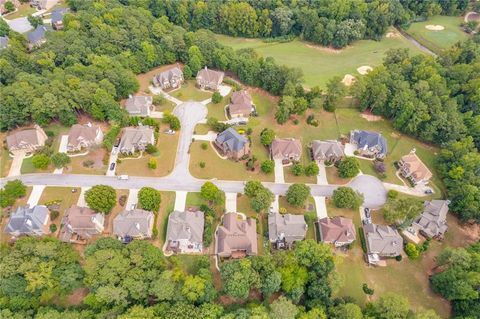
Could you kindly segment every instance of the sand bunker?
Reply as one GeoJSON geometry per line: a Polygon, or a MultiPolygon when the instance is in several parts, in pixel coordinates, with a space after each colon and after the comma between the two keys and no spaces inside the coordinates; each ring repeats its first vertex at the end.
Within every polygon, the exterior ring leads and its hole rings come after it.
{"type": "Polygon", "coordinates": [[[394,32],[389,32],[387,33],[386,34],[386,38],[394,38],[399,37],[399,34],[394,32]]]}
{"type": "Polygon", "coordinates": [[[445,29],[444,26],[440,25],[427,25],[424,27],[428,30],[433,31],[441,31],[445,29]]]}
{"type": "Polygon", "coordinates": [[[359,74],[364,75],[368,73],[374,69],[370,66],[362,66],[358,68],[357,69],[358,73],[361,73],[359,74]]]}
{"type": "Polygon", "coordinates": [[[346,86],[350,86],[354,83],[356,79],[353,75],[350,74],[346,74],[342,80],[341,82],[346,86]]]}

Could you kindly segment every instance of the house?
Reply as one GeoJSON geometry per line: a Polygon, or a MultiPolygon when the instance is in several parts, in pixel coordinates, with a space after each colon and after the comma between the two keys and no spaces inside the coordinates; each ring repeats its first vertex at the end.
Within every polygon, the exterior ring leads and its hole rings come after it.
{"type": "Polygon", "coordinates": [[[80,151],[83,148],[88,148],[91,146],[100,144],[103,140],[103,132],[99,126],[89,123],[85,125],[76,124],[72,126],[68,134],[68,138],[67,151],[70,152],[80,151]]]}
{"type": "Polygon", "coordinates": [[[277,212],[273,212],[268,215],[269,234],[269,238],[270,242],[274,244],[277,249],[282,248],[290,248],[295,241],[300,241],[304,239],[308,228],[303,215],[281,214],[277,212]]]}
{"type": "Polygon", "coordinates": [[[350,136],[350,143],[356,145],[359,155],[372,158],[374,157],[379,158],[384,158],[387,153],[387,142],[385,138],[379,133],[370,131],[356,130],[352,130],[350,136]]]}
{"type": "Polygon", "coordinates": [[[314,140],[311,144],[311,150],[312,158],[316,161],[323,161],[327,162],[334,163],[340,160],[344,157],[344,146],[340,142],[332,140],[328,140],[324,141],[314,140]]]}
{"type": "Polygon", "coordinates": [[[46,134],[40,126],[36,125],[32,129],[28,129],[15,132],[7,136],[7,143],[9,151],[12,152],[19,150],[24,150],[28,153],[32,153],[39,148],[44,146],[46,141],[48,138],[46,134]]]}
{"type": "Polygon", "coordinates": [[[217,228],[216,235],[215,252],[219,257],[232,258],[241,258],[246,256],[257,255],[258,251],[257,246],[256,221],[251,218],[244,219],[241,215],[234,212],[225,213],[223,217],[223,225],[221,225],[217,228]]]}
{"type": "Polygon", "coordinates": [[[1,36],[0,39],[0,50],[5,49],[8,47],[9,43],[9,38],[6,36],[1,36]]]}
{"type": "Polygon", "coordinates": [[[433,238],[442,237],[448,228],[446,218],[449,210],[448,206],[450,202],[447,200],[432,200],[424,202],[424,209],[421,215],[416,218],[412,225],[412,227],[418,231],[423,235],[429,238],[433,238]]]}
{"type": "Polygon", "coordinates": [[[217,135],[214,143],[217,148],[221,151],[221,153],[231,159],[238,160],[244,156],[249,154],[249,143],[248,139],[238,133],[234,128],[231,127],[217,135]]]}
{"type": "Polygon", "coordinates": [[[52,11],[51,18],[51,20],[52,28],[56,30],[62,30],[63,28],[63,16],[68,12],[68,8],[60,8],[52,11]]]}
{"type": "Polygon", "coordinates": [[[204,218],[204,213],[201,211],[195,210],[197,211],[174,211],[169,215],[168,222],[166,240],[167,246],[167,250],[182,253],[202,252],[203,244],[204,218]]]}
{"type": "Polygon", "coordinates": [[[319,220],[319,229],[320,237],[323,242],[333,244],[337,247],[339,247],[351,244],[356,238],[356,231],[354,226],[352,220],[344,217],[336,216],[337,217],[330,218],[326,217],[319,220]]]}
{"type": "Polygon", "coordinates": [[[36,29],[32,31],[27,34],[28,45],[28,49],[31,50],[36,47],[39,47],[46,42],[46,38],[45,36],[47,31],[46,27],[42,25],[38,25],[36,29]]]}
{"type": "Polygon", "coordinates": [[[166,70],[158,74],[153,77],[153,81],[154,86],[159,87],[162,89],[178,88],[184,81],[183,71],[177,66],[166,70]]]}
{"type": "Polygon", "coordinates": [[[398,163],[399,168],[401,175],[411,181],[414,185],[423,184],[427,184],[432,177],[433,176],[431,172],[428,168],[420,159],[416,154],[414,149],[408,154],[403,156],[398,163]]]}
{"type": "Polygon", "coordinates": [[[231,98],[231,102],[228,107],[228,110],[231,118],[248,117],[254,110],[251,97],[247,91],[241,90],[242,91],[237,91],[233,93],[231,98]]]}
{"type": "Polygon", "coordinates": [[[44,235],[49,233],[49,211],[47,207],[43,205],[38,205],[31,208],[27,205],[22,207],[18,207],[16,211],[11,215],[6,227],[5,232],[13,236],[27,235],[40,236],[44,235]]]}
{"type": "Polygon", "coordinates": [[[149,116],[152,110],[153,99],[152,96],[128,96],[130,97],[126,100],[125,107],[126,110],[130,116],[134,116],[145,117],[149,116]]]}
{"type": "Polygon", "coordinates": [[[272,159],[277,160],[282,160],[282,162],[286,162],[297,161],[299,160],[302,154],[302,145],[298,139],[290,138],[278,139],[277,137],[272,143],[270,147],[270,151],[272,159]]]}
{"type": "Polygon", "coordinates": [[[205,66],[205,68],[198,71],[196,78],[197,84],[201,89],[204,89],[217,90],[223,81],[224,76],[224,72],[218,71],[213,70],[209,69],[205,66]]]}
{"type": "Polygon", "coordinates": [[[59,236],[60,241],[69,242],[81,243],[95,235],[101,234],[104,229],[104,214],[98,213],[87,207],[81,207],[74,205],[66,210],[62,222],[62,227],[59,236]]]}
{"type": "Polygon", "coordinates": [[[39,10],[48,10],[53,7],[57,4],[58,0],[30,0],[30,2],[31,6],[35,7],[39,10]]]}
{"type": "Polygon", "coordinates": [[[145,151],[147,144],[155,144],[154,132],[153,129],[147,126],[140,126],[136,127],[127,127],[122,130],[122,134],[119,146],[118,147],[121,153],[128,154],[132,154],[138,151],[145,151]]]}
{"type": "Polygon", "coordinates": [[[119,240],[126,243],[130,242],[133,239],[140,239],[151,238],[154,224],[154,216],[152,212],[139,209],[135,209],[133,210],[124,210],[118,215],[114,218],[113,223],[113,234],[118,237],[119,240]]]}
{"type": "Polygon", "coordinates": [[[381,257],[395,257],[401,254],[403,247],[403,239],[397,230],[387,225],[379,225],[368,223],[363,226],[367,249],[367,256],[370,264],[374,264],[378,263],[381,257]]]}

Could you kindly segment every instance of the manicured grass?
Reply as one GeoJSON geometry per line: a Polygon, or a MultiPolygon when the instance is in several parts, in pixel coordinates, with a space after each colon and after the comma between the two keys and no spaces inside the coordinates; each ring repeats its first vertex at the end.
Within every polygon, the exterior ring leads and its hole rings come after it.
{"type": "MultiPolygon", "coordinates": [[[[285,182],[290,183],[305,183],[316,184],[317,180],[317,179],[316,175],[312,176],[307,176],[303,174],[299,176],[295,176],[292,172],[292,167],[293,165],[285,167],[284,168],[284,172],[285,182]]],[[[305,147],[303,147],[303,153],[299,161],[299,164],[303,165],[304,167],[310,163],[311,161],[311,157],[310,152],[305,143],[305,147]]]]}
{"type": "Polygon", "coordinates": [[[310,196],[306,201],[304,206],[300,207],[295,207],[289,204],[287,201],[285,196],[280,196],[279,199],[279,207],[281,211],[283,207],[284,208],[286,209],[286,213],[295,214],[316,213],[316,209],[315,204],[313,197],[310,196]],[[312,211],[307,209],[312,208],[312,211]]]}
{"type": "Polygon", "coordinates": [[[348,183],[351,179],[347,178],[342,178],[338,176],[338,171],[336,167],[334,166],[330,166],[332,167],[326,167],[326,172],[327,180],[329,184],[343,185],[348,183]]]}
{"type": "Polygon", "coordinates": [[[53,172],[54,168],[52,164],[50,164],[48,168],[44,170],[41,170],[34,167],[33,164],[32,160],[33,156],[27,158],[25,158],[22,163],[21,170],[21,174],[40,173],[49,173],[53,172]]]}
{"type": "Polygon", "coordinates": [[[199,135],[203,135],[209,133],[207,132],[211,130],[210,127],[206,124],[197,124],[195,127],[194,133],[199,135]]]}
{"type": "Polygon", "coordinates": [[[428,19],[427,21],[412,23],[406,31],[408,33],[420,43],[434,52],[439,53],[456,43],[467,39],[470,36],[461,29],[460,25],[463,21],[463,17],[449,16],[435,16],[428,19]],[[440,31],[432,31],[425,28],[428,25],[440,25],[446,28],[440,31]]]}
{"type": "Polygon", "coordinates": [[[22,3],[24,4],[20,4],[17,11],[13,13],[6,16],[4,17],[9,20],[10,20],[28,16],[36,12],[37,11],[35,8],[31,7],[29,3],[22,3]]]}
{"type": "Polygon", "coordinates": [[[62,187],[46,187],[43,192],[38,203],[42,205],[54,201],[59,201],[59,207],[60,205],[59,211],[61,215],[59,217],[56,221],[60,221],[63,214],[66,209],[73,205],[77,203],[80,193],[80,188],[62,187]],[[72,189],[76,189],[76,192],[72,192],[72,189]]]}
{"type": "Polygon", "coordinates": [[[174,207],[175,199],[175,192],[161,192],[161,203],[160,208],[157,219],[157,227],[159,231],[158,239],[160,248],[162,247],[165,241],[167,227],[168,225],[168,218],[169,214],[173,211],[174,207]]]}
{"type": "Polygon", "coordinates": [[[149,89],[149,87],[152,83],[153,76],[154,76],[166,70],[176,66],[175,64],[172,64],[168,65],[164,65],[151,70],[145,73],[139,74],[136,76],[139,83],[139,89],[136,93],[144,93],[149,94],[151,93],[149,89]]]}
{"type": "Polygon", "coordinates": [[[104,175],[107,169],[107,165],[103,163],[104,158],[108,159],[108,153],[104,148],[98,147],[96,148],[92,148],[87,155],[81,156],[70,157],[71,162],[68,165],[66,169],[64,169],[64,173],[81,174],[104,175]],[[92,160],[95,162],[92,167],[86,167],[82,164],[88,160],[92,160]]]}
{"type": "Polygon", "coordinates": [[[171,92],[170,94],[175,97],[183,101],[201,101],[210,98],[213,93],[208,91],[203,91],[197,88],[195,80],[186,80],[182,86],[182,87],[171,92]]]}
{"type": "Polygon", "coordinates": [[[232,93],[231,93],[226,96],[222,98],[222,99],[219,103],[215,104],[212,102],[207,105],[208,109],[208,117],[212,117],[218,119],[219,121],[223,121],[228,120],[228,119],[225,114],[225,108],[230,102],[230,100],[232,93]]]}
{"type": "Polygon", "coordinates": [[[8,174],[13,160],[9,155],[9,150],[3,147],[4,144],[6,148],[6,138],[7,134],[5,133],[0,133],[0,176],[5,178],[8,174]]]}
{"type": "Polygon", "coordinates": [[[223,44],[231,46],[235,49],[246,48],[252,48],[265,57],[273,57],[280,64],[286,65],[290,67],[298,67],[303,71],[305,83],[307,87],[319,86],[325,88],[328,80],[334,76],[338,76],[342,77],[346,74],[351,74],[355,76],[359,76],[357,68],[364,65],[375,66],[381,64],[385,54],[389,49],[402,48],[408,48],[414,54],[422,53],[420,50],[403,37],[384,38],[380,41],[367,40],[357,41],[350,46],[340,51],[312,45],[308,43],[297,40],[291,42],[283,43],[276,42],[266,43],[258,39],[252,39],[234,38],[222,35],[216,35],[217,39],[223,44]]]}

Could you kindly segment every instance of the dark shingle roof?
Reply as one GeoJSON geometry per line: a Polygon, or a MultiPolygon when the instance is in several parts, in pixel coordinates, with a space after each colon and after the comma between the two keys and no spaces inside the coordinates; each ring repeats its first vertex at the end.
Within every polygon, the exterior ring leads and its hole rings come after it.
{"type": "Polygon", "coordinates": [[[369,131],[354,131],[353,139],[357,142],[359,148],[364,148],[366,145],[369,149],[371,147],[378,146],[381,154],[386,154],[387,152],[387,143],[385,139],[380,133],[369,131]]]}
{"type": "Polygon", "coordinates": [[[31,43],[36,43],[40,41],[45,38],[45,34],[47,30],[45,26],[41,25],[38,25],[36,29],[32,31],[27,34],[28,41],[31,43]]]}
{"type": "Polygon", "coordinates": [[[66,8],[60,8],[53,11],[52,10],[51,18],[51,22],[54,23],[62,21],[63,17],[68,11],[68,9],[66,8]]]}
{"type": "Polygon", "coordinates": [[[234,129],[230,127],[224,131],[219,134],[218,135],[216,141],[221,144],[226,144],[229,150],[234,151],[238,151],[243,149],[245,144],[249,142],[248,141],[245,137],[241,135],[234,129]]]}

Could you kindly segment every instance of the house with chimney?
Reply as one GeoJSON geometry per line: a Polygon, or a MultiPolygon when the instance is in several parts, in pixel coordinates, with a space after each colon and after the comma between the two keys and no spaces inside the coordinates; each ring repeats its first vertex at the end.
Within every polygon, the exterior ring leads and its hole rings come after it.
{"type": "Polygon", "coordinates": [[[300,160],[302,153],[302,145],[300,140],[292,138],[276,138],[272,143],[270,147],[270,155],[273,160],[281,160],[285,164],[292,162],[295,162],[300,160]]]}
{"type": "Polygon", "coordinates": [[[196,210],[188,211],[174,211],[169,215],[168,220],[166,240],[166,250],[177,253],[201,253],[203,248],[204,215],[203,211],[196,210]]]}
{"type": "Polygon", "coordinates": [[[344,146],[340,142],[333,140],[319,141],[321,140],[313,140],[310,146],[312,159],[318,162],[323,161],[333,163],[340,161],[344,156],[344,146]]]}
{"type": "Polygon", "coordinates": [[[154,222],[154,215],[152,212],[140,209],[134,209],[132,210],[124,210],[117,215],[113,221],[113,233],[121,242],[127,243],[134,239],[142,239],[151,238],[153,230],[154,222]]]}
{"type": "Polygon", "coordinates": [[[218,134],[214,142],[215,147],[219,150],[221,154],[231,159],[238,160],[244,156],[249,154],[250,150],[249,143],[248,139],[242,135],[241,135],[233,128],[231,127],[218,134]]]}
{"type": "Polygon", "coordinates": [[[98,213],[87,207],[81,207],[74,205],[67,209],[62,220],[62,226],[59,234],[59,238],[61,241],[85,244],[87,240],[93,236],[101,234],[104,229],[104,214],[98,213]]]}
{"type": "Polygon", "coordinates": [[[363,225],[363,229],[367,248],[367,258],[369,263],[374,265],[377,264],[381,264],[381,258],[390,258],[398,256],[402,253],[403,247],[403,239],[397,230],[387,225],[378,225],[370,223],[363,225]]]}
{"type": "Polygon", "coordinates": [[[218,226],[215,237],[215,252],[219,257],[228,258],[241,258],[247,256],[258,255],[256,224],[255,219],[245,217],[235,212],[224,213],[222,224],[218,226]]]}
{"type": "Polygon", "coordinates": [[[254,108],[250,94],[245,90],[241,90],[233,93],[231,97],[231,102],[228,106],[228,112],[231,118],[241,118],[239,117],[247,118],[254,112],[254,108]]]}
{"type": "Polygon", "coordinates": [[[340,216],[336,216],[331,218],[326,217],[318,220],[320,237],[321,241],[327,243],[332,244],[336,247],[340,247],[348,245],[352,243],[356,240],[356,232],[355,227],[351,219],[345,218],[340,216]]]}
{"type": "Polygon", "coordinates": [[[387,153],[387,142],[385,138],[379,133],[370,131],[358,130],[352,130],[350,134],[350,143],[356,146],[357,148],[358,155],[370,158],[379,158],[381,159],[385,157],[387,153]]]}
{"type": "Polygon", "coordinates": [[[153,109],[153,96],[131,96],[126,100],[125,104],[125,108],[129,115],[131,116],[146,117],[150,115],[153,109]]]}
{"type": "Polygon", "coordinates": [[[432,200],[430,201],[424,201],[424,207],[423,212],[416,218],[412,224],[413,229],[419,232],[424,236],[428,238],[441,238],[445,233],[448,229],[447,220],[447,216],[449,209],[449,200],[432,200]]]}
{"type": "Polygon", "coordinates": [[[17,131],[12,133],[7,136],[7,145],[10,152],[13,152],[21,150],[25,151],[28,153],[33,153],[38,149],[44,146],[46,141],[47,141],[48,137],[44,131],[40,126],[35,124],[34,128],[31,128],[17,131]]]}
{"type": "Polygon", "coordinates": [[[218,89],[224,78],[224,72],[218,71],[213,70],[209,69],[205,66],[205,68],[198,71],[196,78],[197,85],[202,89],[211,90],[218,90],[218,89]]]}
{"type": "Polygon", "coordinates": [[[169,89],[174,89],[180,87],[184,81],[184,77],[183,72],[178,65],[168,69],[158,74],[153,77],[152,82],[155,87],[159,87],[164,90],[169,89]]]}
{"type": "Polygon", "coordinates": [[[67,152],[76,152],[82,149],[86,149],[92,146],[101,144],[103,140],[104,135],[100,127],[100,126],[89,123],[85,125],[78,124],[74,124],[70,129],[68,135],[67,152]]]}
{"type": "Polygon", "coordinates": [[[421,160],[416,154],[415,149],[408,154],[403,156],[402,156],[400,160],[397,162],[399,169],[400,174],[405,178],[409,180],[413,185],[423,184],[427,184],[433,176],[431,172],[425,164],[421,160]]]}
{"type": "Polygon", "coordinates": [[[139,126],[137,127],[129,127],[123,128],[121,137],[120,142],[118,148],[121,153],[126,154],[132,154],[141,151],[145,151],[148,144],[155,144],[154,130],[148,126],[139,126]]]}
{"type": "Polygon", "coordinates": [[[291,248],[294,242],[303,240],[305,238],[308,227],[306,223],[303,215],[283,214],[276,212],[271,212],[268,216],[269,239],[272,244],[276,249],[287,248],[291,248]]]}
{"type": "Polygon", "coordinates": [[[50,213],[47,207],[43,205],[38,205],[31,207],[28,205],[22,207],[18,207],[16,211],[12,213],[5,228],[5,232],[13,236],[17,237],[22,235],[37,236],[41,236],[50,233],[49,228],[49,224],[50,220],[49,215],[50,213]]]}

